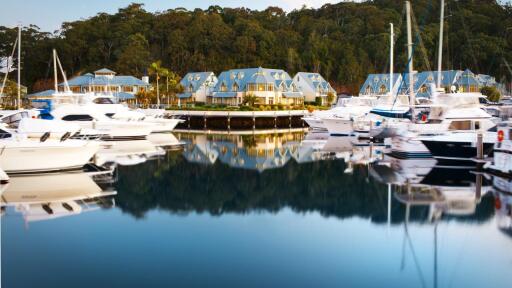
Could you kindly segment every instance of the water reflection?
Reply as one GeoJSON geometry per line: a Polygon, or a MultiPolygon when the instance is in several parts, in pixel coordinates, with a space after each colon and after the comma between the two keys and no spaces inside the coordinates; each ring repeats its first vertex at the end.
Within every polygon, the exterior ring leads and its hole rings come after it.
{"type": "Polygon", "coordinates": [[[116,190],[102,188],[96,184],[88,173],[80,172],[74,173],[46,174],[19,176],[11,177],[3,192],[0,204],[2,208],[13,207],[15,212],[21,214],[26,223],[34,221],[48,220],[66,216],[71,216],[101,208],[105,208],[114,206],[113,196],[117,194],[116,190]]]}
{"type": "Polygon", "coordinates": [[[177,133],[175,139],[158,134],[153,140],[111,146],[95,157],[98,164],[104,163],[117,172],[95,166],[86,172],[71,174],[32,175],[12,178],[8,186],[3,186],[2,210],[7,213],[2,219],[4,258],[10,265],[3,265],[6,287],[56,287],[63,283],[74,283],[78,287],[91,287],[101,283],[107,287],[152,287],[179,286],[214,287],[267,286],[447,287],[452,286],[507,287],[506,270],[510,268],[512,185],[510,181],[464,170],[446,170],[429,161],[405,161],[384,156],[385,146],[362,142],[350,137],[329,138],[326,134],[297,132],[275,133],[271,131],[258,135],[222,135],[177,133]],[[26,222],[59,218],[32,225],[30,231],[24,230],[19,217],[4,217],[21,214],[26,222]],[[54,255],[73,255],[74,265],[69,265],[69,258],[54,255]],[[177,150],[171,143],[184,143],[182,150],[177,150]],[[42,269],[49,258],[53,264],[42,269]],[[137,156],[144,161],[128,161],[137,156]]]}
{"type": "MultiPolygon", "coordinates": [[[[349,137],[327,137],[321,134],[306,135],[302,132],[281,134],[239,135],[220,135],[179,133],[176,137],[186,144],[182,153],[170,153],[164,158],[135,167],[121,167],[117,190],[124,191],[118,198],[118,205],[122,210],[139,217],[156,208],[179,214],[194,212],[207,212],[213,215],[221,215],[225,213],[248,213],[252,211],[265,211],[276,212],[288,207],[297,212],[318,212],[325,216],[333,216],[341,219],[355,216],[369,219],[375,223],[402,223],[407,216],[412,221],[431,221],[430,207],[413,205],[412,211],[401,204],[399,196],[387,204],[386,197],[388,182],[397,187],[406,183],[419,183],[432,169],[432,163],[389,162],[385,165],[367,165],[377,159],[384,159],[382,145],[365,143],[349,137]]],[[[482,193],[461,219],[479,221],[490,219],[494,212],[492,196],[482,193]]],[[[449,196],[439,196],[437,200],[454,198],[443,204],[454,206],[461,204],[467,195],[462,187],[460,192],[448,191],[439,183],[431,183],[439,186],[431,191],[445,191],[449,196]]],[[[445,208],[446,214],[455,214],[455,208],[445,208]]],[[[414,189],[425,190],[426,183],[422,188],[414,189]]]]}

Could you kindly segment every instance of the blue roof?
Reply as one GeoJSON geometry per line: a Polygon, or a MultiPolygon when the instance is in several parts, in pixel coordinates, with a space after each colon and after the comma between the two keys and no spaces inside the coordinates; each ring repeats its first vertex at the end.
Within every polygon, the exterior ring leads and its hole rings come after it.
{"type": "MultiPolygon", "coordinates": [[[[386,93],[390,91],[390,84],[389,73],[387,74],[369,74],[366,80],[361,87],[360,94],[366,94],[365,92],[368,88],[368,86],[370,90],[370,94],[377,94],[380,89],[383,85],[385,87],[386,93]]],[[[400,82],[401,80],[401,75],[398,73],[394,73],[393,76],[393,86],[395,86],[399,80],[400,82]]]]}
{"type": "Polygon", "coordinates": [[[93,72],[95,73],[110,74],[115,74],[117,73],[107,68],[103,68],[101,69],[100,69],[96,71],[93,72]]]}
{"type": "MultiPolygon", "coordinates": [[[[95,76],[89,73],[87,74],[75,77],[69,80],[68,83],[69,86],[81,86],[81,87],[85,86],[94,85],[103,86],[107,85],[120,86],[150,86],[150,84],[143,81],[142,80],[132,76],[113,76],[112,78],[104,76],[95,76]]],[[[60,83],[59,86],[64,86],[64,83],[60,83]]]]}
{"type": "Polygon", "coordinates": [[[237,93],[238,92],[214,92],[213,94],[213,98],[214,97],[231,98],[236,97],[237,93]]]}
{"type": "Polygon", "coordinates": [[[41,92],[33,93],[26,96],[30,98],[33,97],[48,97],[53,95],[54,93],[55,95],[55,90],[46,90],[41,92]]]}
{"type": "Polygon", "coordinates": [[[186,92],[178,94],[178,98],[183,98],[181,99],[185,98],[189,98],[193,95],[192,94],[191,92],[186,92]]]}
{"type": "Polygon", "coordinates": [[[459,78],[456,83],[464,86],[474,85],[478,86],[479,84],[479,82],[477,78],[474,73],[473,73],[468,69],[466,69],[459,78]]]}
{"type": "Polygon", "coordinates": [[[296,74],[302,77],[302,78],[306,80],[307,85],[308,85],[314,90],[315,90],[319,87],[327,92],[337,93],[336,92],[331,86],[330,83],[323,78],[319,73],[305,72],[299,72],[296,74]]]}
{"type": "Polygon", "coordinates": [[[293,82],[288,73],[280,69],[271,69],[259,67],[260,68],[234,69],[222,72],[218,77],[218,81],[214,89],[214,97],[220,97],[225,94],[220,94],[221,86],[225,85],[227,92],[245,91],[247,84],[270,84],[274,85],[274,91],[278,91],[283,88],[282,84],[285,83],[283,91],[293,91],[293,82]],[[236,82],[237,87],[236,91],[233,89],[236,82]]]}
{"type": "Polygon", "coordinates": [[[208,79],[212,77],[213,83],[212,85],[215,85],[217,83],[217,79],[214,74],[213,72],[189,72],[184,76],[180,82],[180,83],[185,89],[188,92],[197,92],[200,88],[208,79]],[[189,91],[190,86],[192,91],[189,91]]]}

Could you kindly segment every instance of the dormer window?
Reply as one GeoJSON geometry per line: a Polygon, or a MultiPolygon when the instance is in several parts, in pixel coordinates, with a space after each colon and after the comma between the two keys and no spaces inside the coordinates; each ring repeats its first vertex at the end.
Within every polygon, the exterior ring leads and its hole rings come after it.
{"type": "Polygon", "coordinates": [[[234,83],[232,87],[232,91],[234,92],[238,92],[239,88],[238,84],[236,83],[234,83]]]}
{"type": "Polygon", "coordinates": [[[223,92],[227,92],[227,87],[225,83],[222,83],[220,87],[220,91],[223,92]]]}
{"type": "Polygon", "coordinates": [[[238,75],[238,79],[242,79],[244,77],[244,73],[242,72],[241,71],[238,75]]]}
{"type": "Polygon", "coordinates": [[[198,81],[200,80],[200,75],[196,75],[195,80],[198,81]]]}
{"type": "Polygon", "coordinates": [[[379,80],[378,76],[377,78],[376,76],[374,79],[374,82],[378,82],[379,80]]]}

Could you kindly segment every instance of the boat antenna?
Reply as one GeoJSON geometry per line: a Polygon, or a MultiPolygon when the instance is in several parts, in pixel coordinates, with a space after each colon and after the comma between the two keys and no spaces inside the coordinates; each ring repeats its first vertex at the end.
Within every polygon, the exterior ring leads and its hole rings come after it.
{"type": "Polygon", "coordinates": [[[53,58],[54,76],[54,87],[55,93],[58,93],[58,81],[57,64],[57,54],[55,49],[53,49],[53,58]]]}
{"type": "Polygon", "coordinates": [[[414,109],[415,101],[413,77],[413,46],[412,39],[411,16],[411,5],[409,1],[406,1],[406,11],[407,33],[407,43],[409,63],[408,65],[409,79],[409,97],[411,109],[411,114],[413,122],[415,117],[414,109]]]}
{"type": "Polygon", "coordinates": [[[21,79],[21,31],[22,27],[21,24],[22,23],[18,24],[18,67],[17,76],[18,80],[17,87],[17,107],[19,111],[21,108],[21,83],[20,85],[21,79]]]}
{"type": "Polygon", "coordinates": [[[442,54],[443,40],[444,20],[444,11],[445,1],[441,0],[440,15],[440,29],[439,38],[438,57],[437,78],[436,88],[441,88],[442,60],[442,54]]]}
{"type": "Polygon", "coordinates": [[[394,32],[393,23],[390,23],[390,71],[389,82],[390,80],[389,89],[390,95],[393,95],[393,83],[394,83],[393,79],[393,75],[394,57],[393,52],[394,54],[394,32]]]}

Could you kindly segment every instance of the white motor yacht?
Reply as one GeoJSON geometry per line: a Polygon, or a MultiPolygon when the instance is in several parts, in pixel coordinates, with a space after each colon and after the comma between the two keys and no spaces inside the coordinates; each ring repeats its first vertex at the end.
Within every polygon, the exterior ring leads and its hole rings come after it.
{"type": "Polygon", "coordinates": [[[479,100],[480,93],[449,93],[447,94],[439,94],[433,99],[433,103],[430,107],[430,111],[426,120],[415,123],[408,121],[394,122],[394,136],[392,139],[392,145],[391,154],[396,157],[405,158],[432,158],[431,151],[421,142],[420,138],[425,139],[431,136],[439,135],[459,131],[474,132],[476,131],[485,132],[495,126],[492,116],[480,108],[479,100]]]}
{"type": "Polygon", "coordinates": [[[485,164],[485,167],[496,173],[500,174],[502,176],[512,177],[512,120],[508,120],[499,123],[497,129],[497,134],[496,141],[494,145],[494,154],[492,163],[485,164]]]}
{"type": "Polygon", "coordinates": [[[27,173],[42,172],[77,169],[83,167],[93,156],[99,149],[100,143],[96,141],[88,141],[68,139],[64,141],[42,137],[40,141],[30,139],[23,135],[10,133],[4,130],[0,129],[0,133],[4,136],[0,140],[0,167],[7,173],[27,173]]]}
{"type": "Polygon", "coordinates": [[[152,131],[155,125],[138,121],[126,121],[116,120],[109,118],[103,114],[89,107],[72,104],[68,104],[64,105],[61,105],[50,113],[56,119],[70,122],[78,124],[82,129],[96,129],[107,136],[102,140],[130,140],[145,139],[152,131]]]}
{"type": "Polygon", "coordinates": [[[355,119],[367,114],[370,112],[376,103],[376,98],[372,97],[353,97],[347,99],[343,106],[337,108],[333,115],[326,117],[321,117],[323,124],[329,132],[330,136],[348,136],[353,135],[357,133],[362,132],[355,129],[353,123],[355,119]]]}

